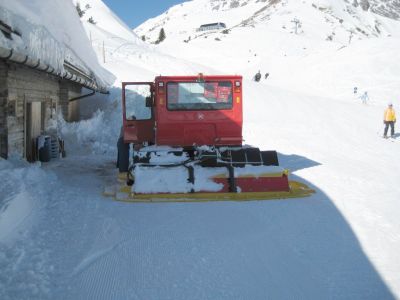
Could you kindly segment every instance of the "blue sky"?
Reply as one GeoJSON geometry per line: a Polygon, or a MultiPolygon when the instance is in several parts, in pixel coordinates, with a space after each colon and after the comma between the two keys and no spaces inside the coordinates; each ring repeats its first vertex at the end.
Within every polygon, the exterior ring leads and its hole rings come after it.
{"type": "Polygon", "coordinates": [[[129,27],[134,28],[141,24],[148,19],[159,15],[167,10],[172,6],[181,3],[185,2],[185,0],[134,0],[136,1],[128,0],[103,0],[104,3],[116,14],[126,23],[129,27]]]}

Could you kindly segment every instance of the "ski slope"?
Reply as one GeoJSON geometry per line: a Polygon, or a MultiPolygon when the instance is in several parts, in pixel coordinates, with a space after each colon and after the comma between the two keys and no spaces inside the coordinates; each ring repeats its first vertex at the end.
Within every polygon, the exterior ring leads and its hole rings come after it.
{"type": "MultiPolygon", "coordinates": [[[[60,132],[66,140],[68,157],[48,164],[28,165],[16,158],[0,162],[0,268],[0,299],[7,299],[346,299],[400,299],[400,285],[398,253],[400,249],[400,222],[398,217],[400,193],[398,181],[400,137],[397,132],[395,139],[383,139],[382,112],[390,100],[399,111],[400,50],[399,23],[386,19],[391,35],[356,39],[350,44],[325,41],[324,23],[317,34],[294,35],[289,32],[283,33],[277,27],[264,35],[265,40],[258,38],[272,23],[258,21],[252,28],[245,27],[234,30],[221,41],[215,41],[213,36],[186,43],[173,35],[157,46],[140,41],[115,15],[110,13],[101,1],[90,0],[97,26],[83,23],[101,64],[118,78],[109,97],[96,103],[88,100],[84,103],[94,111],[101,108],[92,118],[78,123],[60,123],[60,132]],[[293,179],[305,182],[317,191],[310,198],[275,201],[147,204],[131,204],[115,202],[101,195],[104,186],[115,180],[115,145],[120,126],[119,81],[152,80],[155,75],[193,74],[200,72],[215,74],[244,74],[244,143],[278,151],[281,165],[291,170],[293,179]],[[353,93],[353,86],[369,92],[370,99],[366,105],[353,93]],[[270,77],[257,83],[251,77],[259,70],[270,73],[270,77]],[[104,64],[102,41],[105,41],[106,60],[104,64]],[[95,9],[103,13],[95,16],[95,9]]],[[[291,18],[292,8],[289,1],[284,14],[274,15],[277,23],[291,18]]],[[[201,4],[206,1],[193,1],[175,8],[179,14],[191,13],[185,6],[201,4]]],[[[306,9],[301,18],[321,22],[306,9]]],[[[360,14],[369,19],[382,17],[360,14]]]]}

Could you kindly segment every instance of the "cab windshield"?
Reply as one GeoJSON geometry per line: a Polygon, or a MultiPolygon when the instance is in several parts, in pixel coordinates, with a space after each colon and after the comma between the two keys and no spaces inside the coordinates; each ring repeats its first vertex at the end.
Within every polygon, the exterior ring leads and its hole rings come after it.
{"type": "Polygon", "coordinates": [[[124,87],[125,103],[125,116],[126,120],[146,120],[151,119],[152,115],[151,108],[146,106],[146,98],[151,97],[151,86],[148,84],[129,84],[124,87]]]}
{"type": "Polygon", "coordinates": [[[215,82],[212,81],[208,82],[171,82],[167,83],[167,106],[169,110],[215,110],[228,109],[232,108],[232,83],[229,81],[221,81],[215,82]]]}

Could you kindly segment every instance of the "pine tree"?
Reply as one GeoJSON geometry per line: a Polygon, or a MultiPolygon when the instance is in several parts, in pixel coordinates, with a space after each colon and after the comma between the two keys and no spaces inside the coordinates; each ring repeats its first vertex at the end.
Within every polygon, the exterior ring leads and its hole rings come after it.
{"type": "Polygon", "coordinates": [[[76,9],[80,18],[84,16],[83,15],[85,14],[85,11],[81,9],[80,4],[78,1],[76,4],[76,9]]]}
{"type": "Polygon", "coordinates": [[[165,41],[166,35],[164,29],[165,28],[161,28],[161,31],[160,29],[158,40],[156,42],[157,44],[163,41],[164,39],[165,41]]]}
{"type": "Polygon", "coordinates": [[[88,22],[94,25],[98,22],[95,22],[92,16],[88,19],[88,22]]]}

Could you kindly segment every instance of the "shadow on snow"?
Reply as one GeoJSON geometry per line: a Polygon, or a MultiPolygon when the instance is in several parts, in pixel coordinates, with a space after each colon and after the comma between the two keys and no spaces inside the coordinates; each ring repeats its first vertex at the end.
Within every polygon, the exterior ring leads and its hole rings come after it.
{"type": "MultiPolygon", "coordinates": [[[[107,198],[96,201],[96,208],[103,207],[103,216],[95,216],[89,227],[79,230],[82,239],[86,239],[89,245],[101,245],[105,250],[112,249],[71,279],[69,286],[74,286],[74,291],[60,291],[72,297],[155,299],[167,298],[178,299],[395,299],[393,295],[365,254],[356,236],[347,222],[329,198],[322,190],[301,178],[291,177],[295,180],[304,182],[317,191],[312,197],[300,199],[242,202],[136,204],[113,202],[107,198]],[[105,239],[107,231],[118,232],[117,238],[105,239]],[[103,273],[114,274],[113,281],[103,273]]],[[[295,170],[319,165],[319,163],[297,155],[282,156],[282,165],[295,170]]],[[[81,210],[82,218],[88,213],[81,210]]],[[[90,252],[85,254],[90,258],[90,252]]]]}

